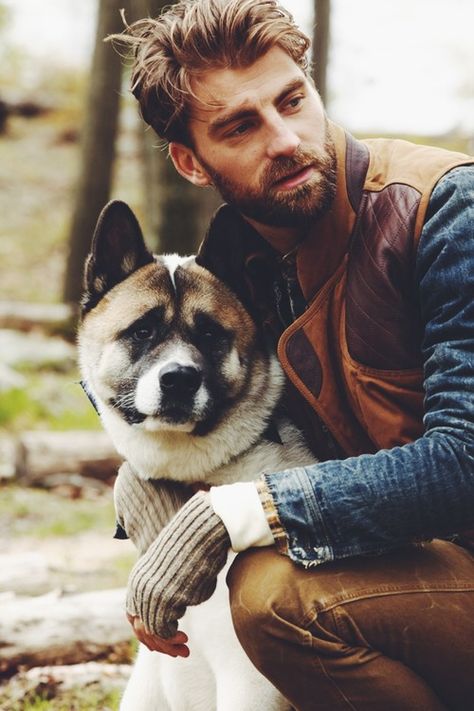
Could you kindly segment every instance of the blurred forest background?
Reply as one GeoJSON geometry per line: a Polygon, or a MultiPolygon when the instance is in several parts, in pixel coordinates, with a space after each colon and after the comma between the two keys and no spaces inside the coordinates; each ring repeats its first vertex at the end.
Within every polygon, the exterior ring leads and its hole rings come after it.
{"type": "MultiPolygon", "coordinates": [[[[205,233],[206,225],[219,200],[212,192],[194,188],[176,174],[156,136],[143,125],[130,92],[127,65],[103,38],[124,28],[118,11],[123,7],[128,21],[157,13],[170,0],[89,0],[90,20],[86,44],[91,50],[83,62],[70,63],[53,51],[47,59],[16,39],[13,29],[22,3],[43,12],[34,42],[46,45],[54,35],[54,5],[46,0],[0,0],[0,639],[0,709],[115,709],[132,654],[127,624],[123,619],[121,592],[135,554],[127,542],[110,540],[114,529],[111,486],[118,461],[101,431],[95,412],[80,388],[75,361],[74,332],[83,265],[98,214],[107,200],[114,197],[129,202],[141,220],[151,249],[193,253],[205,233]],[[58,613],[70,639],[50,642],[58,613]],[[98,612],[93,620],[84,618],[83,605],[98,612]],[[34,638],[17,634],[21,620],[34,638]],[[50,629],[38,626],[38,618],[49,622],[50,629]],[[108,666],[92,667],[98,661],[108,666]]],[[[359,136],[388,134],[474,153],[474,54],[471,33],[474,18],[470,0],[455,0],[448,6],[439,0],[397,4],[360,0],[286,0],[282,1],[314,39],[314,75],[331,117],[359,136]],[[386,121],[373,107],[393,106],[386,121]],[[430,111],[424,105],[426,89],[430,92],[430,111]],[[399,21],[402,5],[405,9],[405,23],[399,21]]],[[[75,4],[69,3],[71,29],[75,24],[75,4]]],[[[76,42],[71,30],[71,53],[76,42]]]]}

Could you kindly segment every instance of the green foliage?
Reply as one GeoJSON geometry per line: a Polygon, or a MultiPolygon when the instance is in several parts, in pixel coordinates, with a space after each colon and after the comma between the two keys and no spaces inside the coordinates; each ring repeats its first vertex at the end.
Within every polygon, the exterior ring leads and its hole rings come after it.
{"type": "Polygon", "coordinates": [[[49,698],[49,693],[30,695],[20,701],[14,702],[10,701],[8,707],[2,705],[2,699],[0,695],[0,708],[7,708],[11,711],[90,711],[93,709],[97,711],[114,711],[119,708],[120,692],[116,691],[105,693],[92,687],[83,689],[81,688],[74,688],[69,691],[61,693],[57,696],[53,698],[49,698]]]}
{"type": "MultiPolygon", "coordinates": [[[[125,586],[131,569],[136,559],[136,553],[131,544],[111,539],[115,528],[115,518],[112,491],[107,489],[103,495],[72,499],[50,491],[11,485],[0,487],[0,542],[5,542],[7,550],[24,549],[33,550],[44,556],[51,566],[48,582],[49,590],[54,588],[82,591],[107,589],[125,586]]],[[[129,661],[133,657],[131,648],[123,658],[109,660],[120,663],[129,661]]],[[[0,710],[4,708],[0,700],[0,710]]]]}
{"type": "Polygon", "coordinates": [[[98,416],[78,383],[78,377],[76,373],[66,374],[43,370],[39,372],[24,372],[27,382],[26,387],[13,389],[2,393],[0,400],[0,428],[13,432],[19,432],[30,429],[45,429],[57,431],[63,431],[73,429],[100,429],[100,422],[98,416]]]}
{"type": "MultiPolygon", "coordinates": [[[[78,533],[91,530],[94,526],[97,527],[96,512],[93,506],[92,508],[89,501],[89,510],[78,510],[76,506],[72,516],[69,515],[65,516],[57,513],[53,519],[44,522],[37,525],[34,536],[40,538],[46,538],[55,536],[60,537],[72,536],[78,533]]],[[[114,523],[112,519],[108,528],[109,532],[113,531],[114,523]]]]}
{"type": "Polygon", "coordinates": [[[33,400],[27,391],[19,388],[16,388],[3,393],[0,399],[0,427],[6,427],[15,422],[19,430],[22,427],[24,419],[31,420],[41,419],[44,415],[44,409],[40,403],[33,400]]]}

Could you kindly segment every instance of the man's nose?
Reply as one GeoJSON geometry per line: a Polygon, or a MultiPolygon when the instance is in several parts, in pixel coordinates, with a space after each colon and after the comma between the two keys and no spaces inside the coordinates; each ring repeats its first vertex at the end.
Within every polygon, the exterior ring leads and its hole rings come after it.
{"type": "Polygon", "coordinates": [[[282,118],[273,121],[269,129],[269,138],[267,146],[267,155],[271,160],[280,156],[292,156],[300,145],[301,141],[297,134],[292,130],[282,118]]]}

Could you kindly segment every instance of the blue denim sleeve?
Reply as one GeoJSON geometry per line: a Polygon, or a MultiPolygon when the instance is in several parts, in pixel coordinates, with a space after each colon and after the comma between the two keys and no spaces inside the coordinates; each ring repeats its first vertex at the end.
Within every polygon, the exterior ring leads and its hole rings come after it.
{"type": "Polygon", "coordinates": [[[449,172],[438,184],[432,194],[418,250],[416,273],[422,320],[424,325],[423,344],[425,403],[425,434],[418,440],[403,446],[370,454],[265,475],[265,481],[288,541],[288,553],[295,562],[307,566],[350,556],[378,554],[415,540],[449,536],[474,526],[474,167],[462,167],[449,172]]]}

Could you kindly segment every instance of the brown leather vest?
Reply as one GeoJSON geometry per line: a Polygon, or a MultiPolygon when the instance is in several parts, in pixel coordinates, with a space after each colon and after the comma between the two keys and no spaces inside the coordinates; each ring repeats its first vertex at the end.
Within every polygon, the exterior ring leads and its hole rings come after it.
{"type": "MultiPolygon", "coordinates": [[[[358,141],[332,123],[330,129],[336,145],[338,168],[337,192],[331,210],[317,222],[298,249],[296,261],[297,277],[309,307],[279,336],[278,356],[287,375],[296,390],[310,406],[305,408],[295,394],[288,398],[290,410],[307,432],[325,426],[339,445],[339,455],[351,456],[405,444],[423,433],[423,377],[420,345],[422,330],[418,317],[417,295],[414,282],[415,254],[431,193],[438,180],[453,167],[474,161],[468,156],[398,140],[380,139],[358,141]]],[[[261,269],[255,271],[255,265],[269,258],[269,250],[246,225],[219,218],[219,213],[200,251],[199,259],[232,287],[247,304],[270,315],[272,310],[268,300],[270,285],[261,269]]],[[[273,316],[260,319],[269,327],[273,316]]]]}

